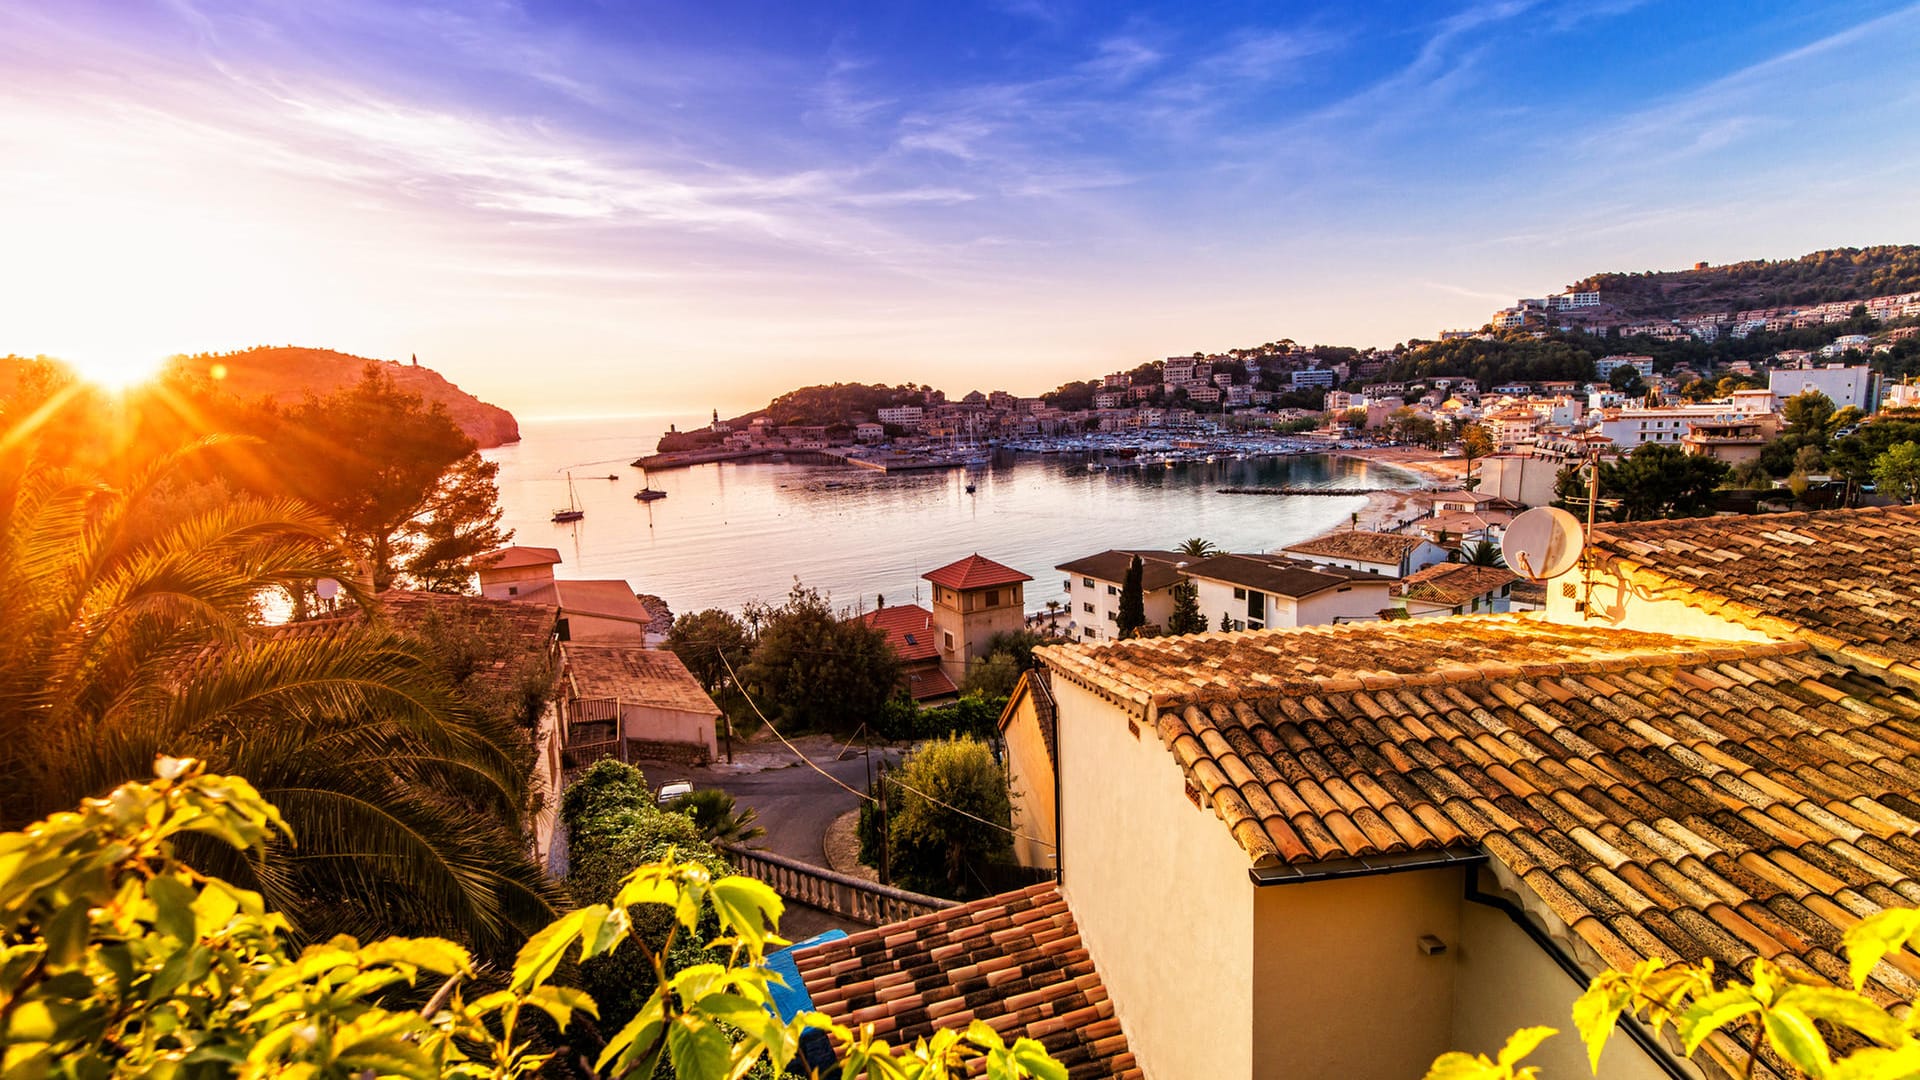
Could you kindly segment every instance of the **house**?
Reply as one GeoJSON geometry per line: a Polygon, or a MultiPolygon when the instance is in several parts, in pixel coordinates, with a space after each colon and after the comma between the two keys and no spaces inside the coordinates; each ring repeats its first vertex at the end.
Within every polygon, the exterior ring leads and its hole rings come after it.
{"type": "Polygon", "coordinates": [[[1773,439],[1769,426],[1757,420],[1748,419],[1731,421],[1695,421],[1681,440],[1681,446],[1687,453],[1707,457],[1734,465],[1758,461],[1765,445],[1773,439]]]}
{"type": "Polygon", "coordinates": [[[1313,565],[1283,556],[1224,554],[1188,563],[1183,570],[1194,584],[1201,613],[1218,629],[1289,627],[1379,618],[1390,606],[1388,582],[1365,571],[1313,565]]]}
{"type": "Polygon", "coordinates": [[[1870,392],[1873,384],[1872,373],[1868,365],[1848,366],[1837,363],[1817,368],[1774,370],[1769,373],[1769,389],[1779,402],[1802,392],[1818,391],[1832,400],[1836,408],[1855,407],[1870,411],[1876,402],[1870,392]]]}
{"type": "Polygon", "coordinates": [[[665,760],[704,764],[717,757],[717,726],[723,714],[679,658],[673,652],[627,644],[589,644],[577,641],[561,645],[570,737],[574,726],[596,724],[612,728],[605,733],[621,760],[665,760]]]}
{"type": "MultiPolygon", "coordinates": [[[[1047,647],[1037,653],[1051,680],[1057,810],[1026,801],[1013,827],[1055,836],[1062,894],[1139,1066],[1152,1077],[1416,1076],[1445,1049],[1492,1054],[1512,1030],[1539,1022],[1561,1025],[1590,975],[1652,957],[1713,958],[1726,969],[1762,954],[1839,983],[1848,977],[1831,944],[1857,917],[1920,893],[1915,806],[1903,762],[1920,695],[1873,682],[1797,640],[1734,642],[1498,615],[1047,647]],[[1393,1001],[1391,1038],[1380,1031],[1382,1000],[1393,1001]],[[1196,1029],[1194,1000],[1215,1002],[1196,1029]]],[[[1677,1056],[1664,1042],[1615,1037],[1601,1062],[1601,1076],[1658,1077],[1677,1056]]],[[[1554,1040],[1534,1056],[1549,1076],[1585,1068],[1578,1040],[1554,1040]]],[[[1905,1001],[1915,983],[1909,973],[1883,964],[1867,992],[1905,1001]]],[[[1042,762],[1008,733],[1015,787],[1042,762]]]]}
{"type": "Polygon", "coordinates": [[[1520,579],[1518,575],[1503,567],[1480,566],[1468,563],[1440,563],[1423,569],[1402,579],[1392,587],[1393,604],[1412,618],[1502,612],[1509,611],[1508,599],[1512,585],[1520,579]]]}
{"type": "Polygon", "coordinates": [[[1657,629],[1750,641],[1789,640],[1806,642],[1824,655],[1874,676],[1920,687],[1920,506],[1890,507],[1601,525],[1590,538],[1590,549],[1601,557],[1590,578],[1580,577],[1574,590],[1548,589],[1548,611],[1554,618],[1588,620],[1625,629],[1657,629]]]}
{"type": "Polygon", "coordinates": [[[942,671],[933,613],[916,604],[886,606],[858,616],[866,624],[882,631],[901,662],[907,691],[916,704],[957,696],[957,685],[942,671]]]}
{"type": "Polygon", "coordinates": [[[1402,577],[1426,566],[1447,560],[1447,551],[1420,535],[1376,532],[1364,530],[1345,530],[1331,533],[1288,546],[1284,550],[1286,554],[1317,565],[1355,570],[1392,577],[1402,577]]]}
{"type": "Polygon", "coordinates": [[[1178,552],[1145,550],[1124,551],[1112,549],[1061,564],[1055,568],[1067,574],[1065,589],[1071,621],[1069,630],[1072,637],[1090,640],[1116,640],[1119,597],[1134,556],[1142,560],[1142,594],[1146,623],[1165,627],[1174,609],[1173,587],[1185,579],[1179,567],[1191,558],[1178,552]]]}
{"type": "Polygon", "coordinates": [[[992,635],[1022,630],[1025,626],[1023,585],[1031,576],[975,554],[921,576],[933,584],[933,612],[941,669],[955,686],[964,683],[969,663],[987,656],[992,635]]]}
{"type": "Polygon", "coordinates": [[[612,579],[588,580],[556,579],[553,568],[562,562],[558,551],[552,548],[512,546],[489,553],[479,574],[482,596],[559,608],[561,640],[588,641],[615,641],[643,644],[663,638],[666,628],[654,625],[662,617],[642,603],[627,581],[612,579]]]}
{"type": "Polygon", "coordinates": [[[563,561],[557,548],[513,545],[491,552],[478,572],[481,595],[496,599],[514,599],[522,589],[550,584],[555,576],[552,568],[563,561]]]}

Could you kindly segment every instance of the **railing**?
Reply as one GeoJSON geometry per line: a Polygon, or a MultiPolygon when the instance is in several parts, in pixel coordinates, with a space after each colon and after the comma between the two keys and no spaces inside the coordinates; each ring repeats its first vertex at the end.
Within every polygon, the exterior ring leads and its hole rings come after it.
{"type": "Polygon", "coordinates": [[[765,882],[783,897],[874,927],[957,906],[957,902],[877,884],[766,851],[752,850],[726,843],[715,845],[725,852],[739,873],[765,882]]]}

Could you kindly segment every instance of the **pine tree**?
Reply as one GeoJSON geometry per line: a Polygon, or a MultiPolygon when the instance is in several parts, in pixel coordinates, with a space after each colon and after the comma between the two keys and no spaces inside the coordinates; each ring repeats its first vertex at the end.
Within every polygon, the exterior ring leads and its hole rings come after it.
{"type": "Polygon", "coordinates": [[[1208,619],[1199,609],[1196,586],[1191,581],[1182,581],[1172,587],[1174,606],[1167,624],[1168,633],[1175,635],[1205,632],[1208,628],[1208,619]]]}
{"type": "Polygon", "coordinates": [[[1144,609],[1143,579],[1143,563],[1139,556],[1134,555],[1130,564],[1121,591],[1117,616],[1118,637],[1122,639],[1132,637],[1146,621],[1144,609]]]}

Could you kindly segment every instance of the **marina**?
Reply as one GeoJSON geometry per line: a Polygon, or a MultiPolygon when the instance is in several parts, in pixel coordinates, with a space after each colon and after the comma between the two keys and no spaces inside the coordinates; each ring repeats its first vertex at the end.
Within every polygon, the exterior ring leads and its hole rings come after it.
{"type": "Polygon", "coordinates": [[[714,607],[737,611],[750,600],[778,603],[797,582],[830,594],[836,607],[928,600],[921,573],[976,551],[1033,575],[1029,611],[1063,597],[1053,566],[1108,547],[1167,548],[1197,535],[1231,550],[1270,550],[1349,523],[1369,502],[1359,489],[1423,487],[1420,475],[1390,465],[1331,456],[1328,445],[1293,440],[1290,453],[1278,453],[1278,440],[1249,441],[1244,451],[1221,446],[1208,455],[1157,440],[1089,437],[1061,441],[1051,453],[1002,446],[937,469],[882,471],[815,453],[736,457],[677,468],[623,469],[632,486],[607,483],[578,489],[585,520],[555,525],[547,517],[565,496],[567,471],[602,476],[608,464],[642,461],[674,417],[524,421],[521,443],[484,452],[497,463],[504,520],[518,543],[557,547],[562,553],[561,577],[625,577],[640,591],[660,595],[679,613],[714,607]],[[1291,494],[1251,500],[1220,492],[1220,488],[1294,488],[1291,494]],[[667,495],[645,503],[630,496],[643,481],[667,495]],[[1113,468],[1089,472],[1097,447],[1113,468]],[[1176,461],[1149,456],[1180,453],[1176,461]]]}

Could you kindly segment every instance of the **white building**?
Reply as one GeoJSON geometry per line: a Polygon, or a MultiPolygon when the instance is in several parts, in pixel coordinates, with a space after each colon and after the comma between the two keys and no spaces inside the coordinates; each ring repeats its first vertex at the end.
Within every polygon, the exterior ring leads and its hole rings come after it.
{"type": "Polygon", "coordinates": [[[1819,368],[1771,371],[1769,375],[1769,390],[1779,402],[1807,390],[1817,390],[1832,400],[1837,408],[1852,406],[1866,410],[1871,410],[1870,385],[1870,369],[1865,365],[1853,366],[1830,365],[1819,368]]]}
{"type": "Polygon", "coordinates": [[[1866,352],[1871,344],[1871,335],[1859,334],[1841,335],[1820,350],[1824,357],[1838,357],[1849,351],[1866,352]]]}
{"type": "Polygon", "coordinates": [[[1329,388],[1335,385],[1335,372],[1329,369],[1308,369],[1291,372],[1291,382],[1294,388],[1318,387],[1329,388]]]}
{"type": "Polygon", "coordinates": [[[1563,294],[1547,297],[1548,309],[1560,311],[1597,307],[1601,304],[1600,295],[1597,291],[1570,291],[1563,294]]]}
{"type": "Polygon", "coordinates": [[[1173,611],[1172,586],[1185,580],[1178,567],[1191,558],[1178,552],[1145,550],[1139,551],[1109,550],[1056,566],[1068,575],[1064,587],[1070,619],[1068,632],[1072,638],[1097,641],[1117,640],[1118,600],[1133,557],[1141,557],[1143,605],[1146,621],[1164,628],[1173,611]]]}
{"type": "Polygon", "coordinates": [[[1196,587],[1200,612],[1208,618],[1210,630],[1222,630],[1230,619],[1232,629],[1280,628],[1371,620],[1391,606],[1390,580],[1358,572],[1318,567],[1280,556],[1227,554],[1189,563],[1184,569],[1196,587]]]}
{"type": "Polygon", "coordinates": [[[1628,450],[1647,444],[1679,445],[1695,423],[1726,423],[1738,421],[1760,422],[1771,426],[1771,414],[1742,411],[1752,408],[1749,401],[1738,403],[1711,403],[1653,408],[1626,408],[1610,411],[1601,417],[1596,430],[1620,448],[1628,450]]]}
{"type": "Polygon", "coordinates": [[[914,427],[921,423],[924,413],[923,408],[919,406],[897,406],[881,408],[875,411],[878,421],[883,424],[891,424],[903,427],[914,427]]]}
{"type": "Polygon", "coordinates": [[[1653,376],[1654,361],[1651,356],[1635,354],[1617,354],[1600,358],[1594,362],[1595,375],[1597,379],[1604,381],[1609,379],[1616,369],[1629,366],[1635,369],[1643,379],[1653,376]]]}
{"type": "Polygon", "coordinates": [[[1448,551],[1418,535],[1374,532],[1363,530],[1342,530],[1291,545],[1284,549],[1287,555],[1327,568],[1345,569],[1392,578],[1402,577],[1430,565],[1448,560],[1448,551]]]}

